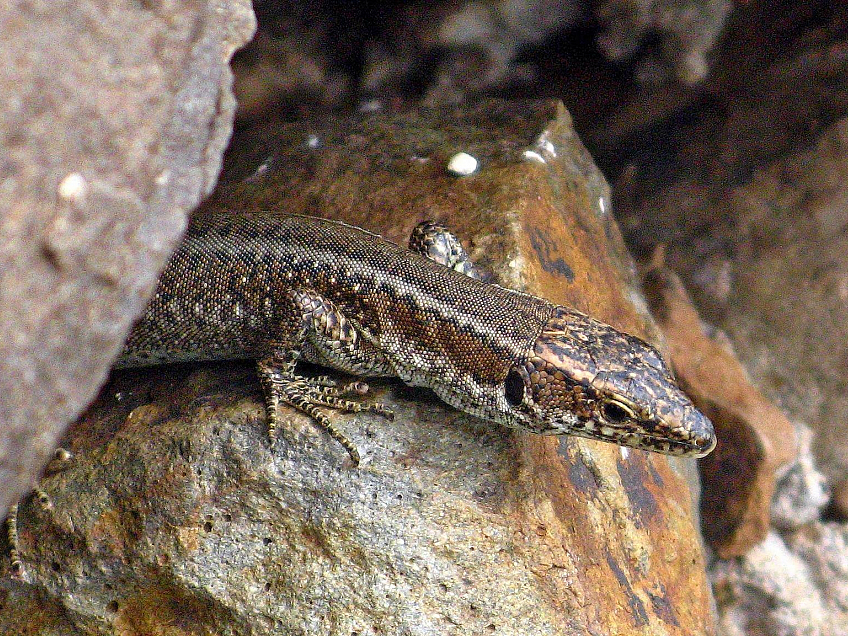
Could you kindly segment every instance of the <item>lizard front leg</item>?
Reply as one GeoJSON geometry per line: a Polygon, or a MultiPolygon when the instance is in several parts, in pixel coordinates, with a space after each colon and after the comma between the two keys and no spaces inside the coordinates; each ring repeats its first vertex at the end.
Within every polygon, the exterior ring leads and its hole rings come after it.
{"type": "Polygon", "coordinates": [[[279,405],[287,404],[307,414],[345,448],[356,466],[360,463],[360,455],[354,444],[336,427],[319,407],[323,406],[348,412],[372,412],[391,418],[394,414],[381,403],[361,403],[344,399],[345,395],[367,393],[367,383],[356,381],[341,386],[326,376],[310,378],[295,373],[296,364],[306,350],[310,361],[361,375],[390,375],[390,368],[385,359],[369,341],[361,336],[355,324],[333,303],[316,292],[305,290],[294,290],[288,294],[288,306],[299,318],[299,326],[294,335],[283,342],[272,343],[273,354],[258,361],[257,367],[265,394],[268,415],[269,435],[274,441],[279,421],[279,405]]]}

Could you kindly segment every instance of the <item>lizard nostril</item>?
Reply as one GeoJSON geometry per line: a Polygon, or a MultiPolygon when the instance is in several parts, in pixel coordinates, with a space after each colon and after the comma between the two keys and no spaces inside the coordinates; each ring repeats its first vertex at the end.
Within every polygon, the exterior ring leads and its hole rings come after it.
{"type": "Polygon", "coordinates": [[[714,434],[704,434],[696,437],[695,444],[701,453],[706,454],[712,451],[716,447],[717,439],[714,434]]]}

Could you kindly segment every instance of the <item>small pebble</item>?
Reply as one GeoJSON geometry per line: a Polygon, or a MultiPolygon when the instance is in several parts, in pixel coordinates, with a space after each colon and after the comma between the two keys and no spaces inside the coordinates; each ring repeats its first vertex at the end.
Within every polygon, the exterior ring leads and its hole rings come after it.
{"type": "Polygon", "coordinates": [[[72,172],[65,176],[60,183],[58,187],[58,193],[61,198],[68,200],[77,200],[82,198],[87,191],[88,185],[85,179],[80,173],[72,172]]]}
{"type": "Polygon", "coordinates": [[[546,163],[545,159],[538,153],[536,151],[527,149],[523,152],[523,156],[525,160],[533,161],[538,163],[542,163],[542,164],[546,163]]]}
{"type": "Polygon", "coordinates": [[[452,156],[447,166],[448,172],[455,176],[467,176],[473,174],[477,169],[479,164],[476,158],[464,152],[460,152],[452,156]]]}

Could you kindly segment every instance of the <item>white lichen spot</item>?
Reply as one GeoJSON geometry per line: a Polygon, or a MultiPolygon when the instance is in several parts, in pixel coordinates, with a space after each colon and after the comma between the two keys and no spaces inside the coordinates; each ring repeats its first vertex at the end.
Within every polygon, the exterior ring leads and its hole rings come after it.
{"type": "Polygon", "coordinates": [[[270,169],[273,164],[273,157],[268,157],[257,166],[253,174],[247,180],[253,180],[263,176],[270,169]]]}
{"type": "Polygon", "coordinates": [[[61,198],[68,200],[78,200],[84,197],[87,191],[88,187],[87,181],[81,173],[73,172],[65,176],[59,184],[58,189],[58,193],[61,198]]]}
{"type": "Polygon", "coordinates": [[[630,449],[626,447],[622,446],[621,445],[620,450],[621,456],[623,460],[627,460],[629,456],[630,449]]]}
{"type": "Polygon", "coordinates": [[[536,143],[537,147],[542,153],[547,155],[553,158],[557,157],[556,149],[554,145],[546,136],[542,135],[538,139],[536,143]]]}
{"type": "Polygon", "coordinates": [[[524,160],[533,161],[539,163],[547,163],[549,159],[557,159],[556,145],[547,138],[548,133],[544,132],[538,136],[530,148],[526,149],[523,153],[524,160]]]}
{"type": "Polygon", "coordinates": [[[518,271],[522,271],[526,266],[526,260],[523,256],[519,254],[514,257],[508,261],[508,268],[518,271]]]}
{"type": "Polygon", "coordinates": [[[528,149],[523,152],[523,158],[526,160],[544,164],[547,162],[540,154],[533,150],[528,149]]]}
{"type": "Polygon", "coordinates": [[[452,156],[448,163],[447,169],[449,173],[455,176],[468,176],[472,174],[477,170],[479,163],[477,159],[469,154],[464,152],[459,152],[452,156]]]}
{"type": "Polygon", "coordinates": [[[307,147],[311,149],[317,149],[321,147],[322,143],[321,139],[318,135],[314,134],[307,135],[306,143],[307,147]]]}
{"type": "Polygon", "coordinates": [[[358,108],[359,112],[365,114],[378,112],[383,110],[383,102],[377,99],[372,99],[360,103],[358,108]]]}
{"type": "Polygon", "coordinates": [[[603,197],[599,197],[598,202],[599,207],[601,212],[605,214],[606,212],[606,206],[605,201],[603,197]]]}

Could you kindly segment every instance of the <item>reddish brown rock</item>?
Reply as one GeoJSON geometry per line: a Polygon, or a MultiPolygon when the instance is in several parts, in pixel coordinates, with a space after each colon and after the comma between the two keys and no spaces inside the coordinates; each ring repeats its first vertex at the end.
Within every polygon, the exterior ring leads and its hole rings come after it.
{"type": "MultiPolygon", "coordinates": [[[[545,438],[508,430],[455,412],[426,392],[377,381],[374,396],[397,411],[395,422],[361,416],[334,419],[364,454],[361,468],[352,468],[343,449],[302,416],[289,411],[278,445],[270,449],[258,383],[249,364],[149,370],[118,375],[68,440],[78,459],[71,469],[44,482],[56,505],[51,513],[27,503],[21,513],[21,542],[30,578],[7,590],[0,630],[17,628],[23,615],[40,625],[101,633],[133,628],[150,631],[177,624],[187,633],[316,633],[709,634],[712,630],[711,601],[687,477],[693,479],[693,462],[572,438],[545,438]]],[[[207,206],[284,209],[343,218],[401,241],[422,217],[446,221],[468,242],[473,257],[494,271],[499,281],[572,304],[618,326],[649,337],[653,332],[637,293],[632,270],[609,212],[607,187],[577,139],[562,104],[490,102],[473,109],[328,121],[322,130],[296,125],[268,132],[228,172],[248,177],[225,185],[207,206]],[[481,166],[472,176],[457,178],[446,173],[447,159],[460,149],[476,156],[481,166]]]]}
{"type": "Polygon", "coordinates": [[[834,511],[840,520],[844,520],[848,519],[848,481],[841,481],[833,486],[832,501],[834,507],[834,511]]]}
{"type": "Polygon", "coordinates": [[[701,511],[705,536],[720,557],[725,558],[742,555],[766,537],[770,524],[770,503],[775,489],[776,471],[795,459],[796,453],[794,429],[783,413],[752,385],[740,363],[731,351],[706,335],[702,324],[679,279],[669,270],[654,268],[646,274],[645,284],[652,306],[670,346],[672,362],[681,384],[699,407],[714,423],[718,440],[717,449],[700,463],[703,484],[701,511]]]}

